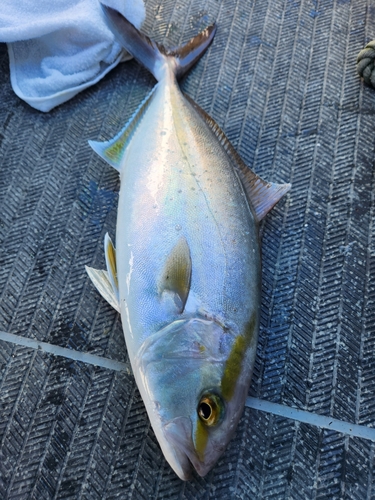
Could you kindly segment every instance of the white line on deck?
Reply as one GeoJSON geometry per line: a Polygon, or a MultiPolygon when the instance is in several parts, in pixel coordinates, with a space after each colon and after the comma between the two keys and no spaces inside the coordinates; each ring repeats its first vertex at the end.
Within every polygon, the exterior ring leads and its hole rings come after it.
{"type": "MultiPolygon", "coordinates": [[[[363,425],[353,424],[329,417],[313,413],[283,405],[255,398],[249,397],[246,400],[246,406],[253,409],[262,411],[319,427],[333,430],[338,432],[365,439],[375,441],[375,428],[371,428],[363,425]]],[[[66,348],[32,339],[0,331],[0,340],[49,353],[85,363],[122,372],[131,373],[129,366],[127,364],[99,356],[66,348]]]]}
{"type": "Polygon", "coordinates": [[[246,405],[250,408],[266,412],[316,426],[321,428],[330,429],[335,431],[353,436],[375,441],[375,428],[371,428],[363,425],[354,424],[329,417],[287,406],[255,398],[249,397],[246,400],[246,405]]]}
{"type": "Polygon", "coordinates": [[[129,373],[129,367],[124,363],[99,356],[66,348],[32,339],[0,331],[0,340],[49,353],[82,362],[118,371],[125,371],[129,373]]]}

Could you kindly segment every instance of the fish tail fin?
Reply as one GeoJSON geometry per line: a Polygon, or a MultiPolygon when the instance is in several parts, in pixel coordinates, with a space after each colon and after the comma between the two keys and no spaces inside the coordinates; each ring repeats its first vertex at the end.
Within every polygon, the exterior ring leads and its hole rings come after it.
{"type": "Polygon", "coordinates": [[[181,47],[171,49],[167,49],[152,40],[143,34],[123,16],[117,11],[107,6],[102,4],[102,8],[110,28],[115,35],[118,41],[133,57],[150,71],[159,82],[162,79],[166,72],[171,69],[177,78],[182,77],[195,63],[204,53],[210,44],[216,32],[216,26],[212,25],[207,28],[181,47]]]}

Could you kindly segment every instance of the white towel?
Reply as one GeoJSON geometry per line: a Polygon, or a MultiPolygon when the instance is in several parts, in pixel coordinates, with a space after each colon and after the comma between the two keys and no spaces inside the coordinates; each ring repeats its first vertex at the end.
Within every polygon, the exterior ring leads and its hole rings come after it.
{"type": "MultiPolygon", "coordinates": [[[[0,17],[0,41],[8,44],[10,63],[11,84],[15,93],[33,107],[41,111],[47,111],[71,98],[82,90],[97,82],[121,61],[131,58],[115,41],[113,35],[107,26],[98,0],[1,0],[0,17]]],[[[143,0],[104,0],[106,4],[118,10],[139,29],[144,20],[145,12],[143,0]]]]}

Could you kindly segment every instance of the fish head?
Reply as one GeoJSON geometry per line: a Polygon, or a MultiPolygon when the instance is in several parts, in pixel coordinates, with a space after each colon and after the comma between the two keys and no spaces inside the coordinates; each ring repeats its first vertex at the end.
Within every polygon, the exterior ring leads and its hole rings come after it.
{"type": "Polygon", "coordinates": [[[238,343],[237,338],[231,330],[214,320],[194,318],[175,321],[147,339],[140,350],[138,358],[137,381],[154,430],[165,457],[178,476],[185,481],[191,477],[193,467],[201,477],[206,475],[223,453],[235,430],[243,409],[251,374],[246,374],[247,359],[245,355],[233,356],[233,351],[238,343]],[[231,363],[235,363],[234,376],[227,373],[231,368],[231,363]]]}

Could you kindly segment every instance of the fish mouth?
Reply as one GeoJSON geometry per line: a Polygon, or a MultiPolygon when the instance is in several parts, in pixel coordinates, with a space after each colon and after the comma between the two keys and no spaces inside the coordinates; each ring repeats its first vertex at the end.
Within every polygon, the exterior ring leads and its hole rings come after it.
{"type": "Polygon", "coordinates": [[[186,481],[192,479],[193,466],[186,453],[180,449],[181,448],[172,444],[172,448],[174,456],[174,460],[169,460],[169,464],[177,475],[181,480],[186,481]]]}
{"type": "Polygon", "coordinates": [[[191,428],[190,419],[183,417],[177,417],[163,426],[163,433],[165,438],[162,442],[159,440],[163,453],[169,464],[180,479],[186,481],[192,479],[193,465],[186,451],[184,446],[181,446],[179,436],[181,432],[185,435],[185,430],[190,426],[191,428]]]}
{"type": "Polygon", "coordinates": [[[174,452],[177,463],[173,463],[169,462],[171,466],[179,477],[184,480],[189,480],[192,476],[193,467],[202,478],[208,473],[216,462],[216,457],[212,460],[203,462],[199,459],[192,443],[192,424],[190,418],[184,417],[178,417],[168,422],[164,427],[164,433],[174,452]]]}

